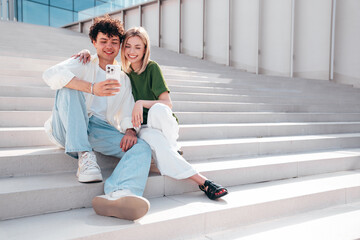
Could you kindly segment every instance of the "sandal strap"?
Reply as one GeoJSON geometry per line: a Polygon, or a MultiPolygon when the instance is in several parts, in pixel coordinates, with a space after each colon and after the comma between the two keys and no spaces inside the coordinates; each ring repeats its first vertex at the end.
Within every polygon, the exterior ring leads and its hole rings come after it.
{"type": "Polygon", "coordinates": [[[227,194],[227,189],[223,187],[222,186],[217,184],[212,181],[208,180],[206,180],[204,184],[205,185],[199,185],[200,190],[202,190],[208,197],[209,198],[213,200],[217,198],[221,197],[227,194]],[[217,195],[217,193],[221,192],[222,191],[223,193],[217,195]],[[207,186],[207,190],[206,188],[207,186]]]}

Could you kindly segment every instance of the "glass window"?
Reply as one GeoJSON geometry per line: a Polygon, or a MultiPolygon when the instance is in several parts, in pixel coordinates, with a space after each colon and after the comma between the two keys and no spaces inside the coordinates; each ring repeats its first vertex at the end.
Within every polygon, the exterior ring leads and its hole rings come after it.
{"type": "Polygon", "coordinates": [[[62,8],[70,10],[73,10],[73,0],[50,0],[50,5],[53,6],[62,8]]]}
{"type": "Polygon", "coordinates": [[[35,2],[42,3],[48,5],[49,4],[49,0],[32,0],[30,1],[35,2]]]}
{"type": "Polygon", "coordinates": [[[17,0],[17,11],[18,9],[17,14],[17,20],[19,21],[23,21],[22,14],[22,2],[21,0],[17,0]]]}
{"type": "Polygon", "coordinates": [[[71,11],[66,10],[53,7],[50,7],[50,26],[56,27],[60,27],[62,26],[73,22],[73,12],[71,11]]]}
{"type": "Polygon", "coordinates": [[[102,0],[96,0],[96,6],[102,5],[103,4],[108,2],[110,1],[102,0]]]}
{"type": "Polygon", "coordinates": [[[74,10],[77,11],[81,11],[86,9],[91,8],[95,6],[95,0],[74,0],[74,10]]]}
{"type": "Polygon", "coordinates": [[[49,7],[45,5],[28,1],[23,1],[23,21],[29,23],[41,25],[49,25],[49,7]]]}

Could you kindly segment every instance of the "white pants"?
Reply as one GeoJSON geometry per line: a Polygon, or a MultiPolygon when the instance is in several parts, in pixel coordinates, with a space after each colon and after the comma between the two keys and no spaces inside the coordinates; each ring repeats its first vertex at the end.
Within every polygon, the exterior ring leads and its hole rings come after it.
{"type": "Polygon", "coordinates": [[[150,145],[155,162],[161,174],[177,179],[183,179],[188,178],[198,173],[177,151],[179,148],[177,142],[179,129],[178,124],[172,113],[171,109],[166,104],[157,103],[151,107],[148,113],[147,124],[142,127],[139,134],[139,137],[146,141],[150,145]]]}

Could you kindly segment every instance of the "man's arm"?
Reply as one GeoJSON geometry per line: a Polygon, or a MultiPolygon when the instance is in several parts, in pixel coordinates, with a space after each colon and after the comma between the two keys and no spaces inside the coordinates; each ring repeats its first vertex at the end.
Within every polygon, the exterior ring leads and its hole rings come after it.
{"type": "Polygon", "coordinates": [[[60,89],[66,86],[71,81],[76,77],[79,79],[83,79],[84,78],[87,67],[83,65],[80,63],[75,59],[70,58],[60,63],[53,66],[46,70],[43,74],[43,78],[46,83],[51,89],[55,90],[60,89]]]}
{"type": "Polygon", "coordinates": [[[84,80],[79,79],[78,77],[74,77],[68,84],[63,87],[65,87],[76,90],[84,92],[90,93],[97,96],[112,96],[116,94],[116,93],[120,91],[119,89],[121,85],[119,83],[117,80],[106,80],[101,82],[95,83],[91,83],[84,80]]]}

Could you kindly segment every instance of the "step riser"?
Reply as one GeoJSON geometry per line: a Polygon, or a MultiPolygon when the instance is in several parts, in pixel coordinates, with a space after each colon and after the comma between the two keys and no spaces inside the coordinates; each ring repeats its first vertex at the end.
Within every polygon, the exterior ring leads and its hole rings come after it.
{"type": "Polygon", "coordinates": [[[6,98],[0,97],[0,111],[47,111],[52,110],[53,105],[54,103],[54,99],[50,98],[41,98],[43,99],[35,98],[6,98]]]}
{"type": "Polygon", "coordinates": [[[329,95],[333,95],[335,98],[351,96],[357,98],[359,97],[359,93],[355,91],[356,92],[350,91],[351,92],[345,91],[341,92],[338,90],[326,90],[319,92],[312,92],[304,91],[296,89],[293,90],[289,89],[275,89],[271,88],[265,89],[267,88],[261,89],[262,88],[252,89],[245,89],[241,88],[239,89],[228,87],[224,88],[216,87],[179,85],[175,85],[169,84],[169,87],[172,92],[203,93],[226,94],[237,94],[257,96],[257,95],[264,96],[271,96],[275,97],[279,95],[285,97],[297,97],[312,96],[316,95],[317,96],[324,96],[325,98],[329,98],[329,95]]]}
{"type": "MultiPolygon", "coordinates": [[[[22,156],[16,156],[4,157],[0,158],[0,162],[2,167],[0,170],[0,178],[8,177],[21,176],[26,176],[43,175],[59,173],[66,173],[66,172],[75,174],[77,170],[78,166],[78,161],[75,159],[65,154],[63,149],[59,149],[58,151],[50,154],[37,154],[29,155],[25,158],[22,156]]],[[[111,170],[115,168],[119,160],[119,159],[112,157],[101,155],[103,154],[96,153],[97,157],[97,162],[100,167],[103,171],[111,170]]]]}
{"type": "Polygon", "coordinates": [[[246,104],[219,103],[207,102],[173,102],[173,107],[175,111],[201,112],[234,112],[232,111],[241,112],[261,112],[265,111],[284,112],[338,112],[340,113],[345,112],[349,113],[352,112],[356,113],[360,112],[360,106],[348,105],[295,105],[287,104],[289,105],[281,104],[258,104],[254,103],[246,104]]]}
{"type": "MultiPolygon", "coordinates": [[[[173,101],[174,111],[187,112],[235,112],[233,111],[242,112],[260,112],[264,111],[277,112],[318,112],[359,113],[360,111],[360,106],[356,105],[347,105],[349,104],[341,105],[304,105],[262,104],[237,104],[197,102],[179,102],[173,101]]],[[[14,98],[0,97],[0,111],[39,111],[52,110],[54,99],[50,98],[14,98]]]]}
{"type": "Polygon", "coordinates": [[[41,146],[46,146],[53,145],[51,141],[48,138],[44,130],[42,128],[41,130],[23,131],[3,131],[1,132],[0,141],[0,148],[20,147],[41,146]]]}
{"type": "Polygon", "coordinates": [[[353,123],[355,124],[341,125],[332,125],[328,124],[322,125],[310,125],[278,126],[233,126],[211,127],[203,126],[205,127],[194,127],[180,126],[179,136],[179,140],[222,139],[234,138],[255,137],[291,136],[306,135],[324,134],[347,133],[360,133],[360,124],[353,123]]]}
{"type": "MultiPolygon", "coordinates": [[[[360,133],[360,124],[354,124],[340,125],[329,125],[329,124],[322,126],[317,125],[285,126],[235,126],[231,127],[227,126],[217,127],[192,127],[180,126],[179,137],[180,141],[190,140],[225,139],[234,138],[257,137],[261,138],[263,137],[286,136],[312,135],[319,134],[330,134],[353,133],[360,133]]],[[[12,147],[43,146],[52,145],[43,129],[36,129],[32,130],[15,130],[1,131],[0,140],[0,147],[12,147]]]]}
{"type": "Polygon", "coordinates": [[[5,75],[4,73],[0,72],[0,84],[3,85],[14,85],[14,84],[22,86],[39,86],[43,87],[47,86],[44,81],[41,80],[41,77],[37,76],[30,76],[24,75],[25,76],[10,75],[5,75]]]}
{"type": "Polygon", "coordinates": [[[51,116],[51,111],[30,111],[26,112],[16,111],[0,111],[0,127],[40,127],[44,126],[45,121],[51,116]]]}
{"type": "MultiPolygon", "coordinates": [[[[314,113],[308,114],[286,113],[273,113],[269,114],[263,113],[215,113],[207,112],[209,113],[191,112],[175,112],[181,124],[199,124],[222,123],[263,123],[296,122],[360,122],[360,114],[322,114],[314,113]]],[[[0,111],[0,127],[39,127],[43,126],[45,121],[50,117],[52,111],[0,111]]]]}
{"type": "MultiPolygon", "coordinates": [[[[178,92],[172,92],[171,97],[173,101],[206,101],[229,102],[254,103],[279,104],[279,103],[286,104],[332,104],[342,104],[346,103],[351,104],[360,100],[360,97],[356,96],[348,95],[341,97],[336,98],[332,97],[331,98],[323,96],[315,96],[309,95],[309,97],[304,97],[304,95],[296,96],[291,95],[287,96],[281,96],[277,95],[269,96],[260,93],[259,96],[253,96],[251,97],[247,95],[216,95],[203,93],[187,94],[182,93],[178,92]]],[[[31,84],[32,87],[24,87],[12,86],[11,85],[0,88],[0,96],[11,97],[44,97],[51,98],[55,96],[55,91],[50,90],[48,87],[38,87],[34,88],[35,84],[31,84]]],[[[30,83],[25,83],[28,85],[30,83]]]]}
{"type": "Polygon", "coordinates": [[[50,91],[50,90],[46,88],[42,88],[38,87],[36,88],[16,87],[10,86],[6,86],[2,88],[0,88],[0,96],[11,97],[40,97],[53,98],[55,95],[55,91],[50,91]]]}
{"type": "Polygon", "coordinates": [[[346,122],[350,121],[351,122],[355,121],[356,122],[360,120],[360,114],[355,113],[351,114],[343,113],[345,114],[307,113],[274,113],[276,112],[270,114],[266,113],[256,113],[252,112],[244,113],[235,113],[225,112],[221,113],[207,112],[175,112],[176,116],[179,118],[180,124],[197,124],[220,123],[261,123],[294,122],[346,122]]]}
{"type": "Polygon", "coordinates": [[[341,88],[336,86],[328,85],[320,85],[313,84],[310,89],[308,84],[280,84],[276,85],[272,83],[262,83],[257,85],[253,83],[237,83],[227,82],[221,83],[219,78],[214,78],[204,79],[197,77],[193,77],[191,81],[189,78],[184,77],[180,77],[177,79],[172,76],[168,77],[165,76],[166,81],[169,86],[175,85],[175,87],[184,85],[184,87],[188,87],[192,86],[195,87],[202,87],[225,88],[232,88],[242,92],[243,91],[252,91],[256,92],[273,91],[289,92],[290,89],[300,90],[305,93],[319,93],[319,90],[321,90],[320,94],[327,93],[326,96],[329,93],[335,93],[335,95],[344,93],[357,95],[359,97],[358,91],[352,88],[341,88]]]}
{"type": "MultiPolygon", "coordinates": [[[[91,207],[91,201],[93,197],[103,194],[103,184],[101,183],[88,184],[85,190],[81,185],[76,187],[47,189],[41,190],[35,192],[19,192],[12,194],[0,194],[0,209],[1,207],[0,220],[2,220],[22,217],[69,210],[74,208],[91,207]]],[[[73,180],[76,181],[75,175],[73,180]]]]}
{"type": "Polygon", "coordinates": [[[306,140],[287,139],[268,142],[268,140],[260,139],[256,142],[226,143],[222,143],[199,146],[192,146],[184,142],[179,142],[184,152],[184,158],[189,161],[198,160],[207,160],[216,158],[227,157],[250,156],[260,156],[278,154],[286,154],[306,152],[319,151],[332,149],[353,148],[359,147],[360,137],[336,137],[338,138],[328,137],[330,138],[306,140]]]}
{"type": "MultiPolygon", "coordinates": [[[[281,179],[285,176],[296,177],[356,169],[360,169],[360,156],[356,155],[336,157],[328,157],[317,159],[316,157],[306,161],[297,162],[295,158],[290,155],[288,162],[274,163],[268,165],[260,164],[252,167],[244,166],[233,166],[233,169],[227,169],[223,170],[217,169],[213,171],[202,167],[197,164],[193,166],[210,179],[215,179],[219,182],[229,186],[236,185],[236,183],[251,183],[269,180],[281,179]],[[283,171],[269,171],[275,167],[283,171]]],[[[62,149],[55,153],[47,154],[35,154],[28,156],[12,156],[0,158],[0,164],[2,167],[0,170],[0,178],[19,176],[28,176],[59,173],[62,172],[67,172],[75,174],[77,167],[77,161],[64,153],[62,149]]],[[[98,164],[102,170],[114,169],[118,161],[118,159],[102,155],[97,153],[98,164]]],[[[178,185],[177,187],[169,188],[168,194],[178,194],[182,191],[186,192],[190,190],[196,190],[191,182],[184,183],[185,187],[177,181],[172,180],[168,177],[167,181],[178,185]],[[176,192],[171,192],[172,188],[176,192]]]]}

